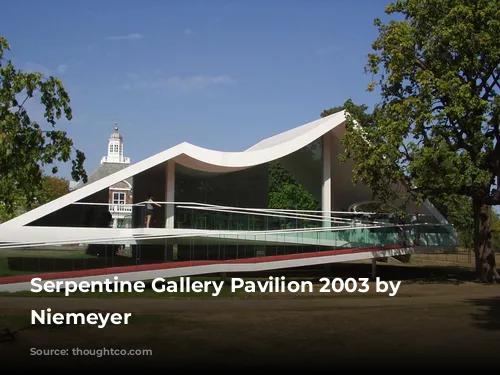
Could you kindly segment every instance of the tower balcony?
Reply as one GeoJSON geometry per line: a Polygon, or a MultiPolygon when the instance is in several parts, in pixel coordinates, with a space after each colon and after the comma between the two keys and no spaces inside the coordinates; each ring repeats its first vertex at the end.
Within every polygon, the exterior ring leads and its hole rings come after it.
{"type": "Polygon", "coordinates": [[[109,204],[109,212],[112,214],[131,214],[133,205],[131,204],[109,204]]]}
{"type": "Polygon", "coordinates": [[[101,164],[104,163],[119,163],[130,164],[130,158],[128,157],[110,156],[103,156],[101,160],[101,164]]]}

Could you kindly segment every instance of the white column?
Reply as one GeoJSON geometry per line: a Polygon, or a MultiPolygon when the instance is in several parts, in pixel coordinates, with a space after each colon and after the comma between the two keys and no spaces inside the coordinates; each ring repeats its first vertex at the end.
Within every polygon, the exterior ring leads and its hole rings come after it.
{"type": "MultiPolygon", "coordinates": [[[[175,163],[173,160],[169,160],[166,165],[165,169],[165,202],[175,202],[175,163]]],[[[170,204],[165,206],[165,228],[174,228],[174,206],[170,204]]]]}
{"type": "MultiPolygon", "coordinates": [[[[323,166],[322,197],[322,205],[323,217],[327,220],[331,218],[331,156],[331,149],[332,145],[331,132],[328,132],[322,137],[323,141],[323,166]]],[[[324,227],[331,227],[331,221],[324,221],[323,224],[324,227]]]]}

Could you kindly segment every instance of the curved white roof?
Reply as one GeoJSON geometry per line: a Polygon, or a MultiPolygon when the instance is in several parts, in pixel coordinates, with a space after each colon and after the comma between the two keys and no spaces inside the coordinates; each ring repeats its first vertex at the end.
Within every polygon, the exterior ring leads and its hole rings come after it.
{"type": "Polygon", "coordinates": [[[239,170],[251,167],[278,159],[290,154],[304,147],[345,122],[346,118],[345,110],[336,113],[266,139],[244,151],[238,152],[225,152],[212,150],[196,146],[186,142],[177,145],[85,186],[0,225],[2,229],[11,226],[22,226],[104,189],[112,185],[172,159],[176,162],[189,168],[213,172],[227,172],[239,170]]]}
{"type": "MultiPolygon", "coordinates": [[[[282,143],[290,141],[294,139],[301,138],[319,127],[320,128],[327,122],[331,120],[332,116],[336,116],[336,119],[344,113],[344,111],[334,114],[292,129],[287,131],[263,140],[246,150],[247,151],[253,151],[265,149],[278,145],[282,143]]],[[[345,114],[343,118],[345,120],[345,114]]]]}

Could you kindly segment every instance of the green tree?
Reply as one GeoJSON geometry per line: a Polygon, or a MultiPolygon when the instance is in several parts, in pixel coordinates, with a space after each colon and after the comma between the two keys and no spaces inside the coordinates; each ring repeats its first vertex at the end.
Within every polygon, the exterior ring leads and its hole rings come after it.
{"type": "Polygon", "coordinates": [[[492,237],[492,241],[493,251],[497,253],[500,253],[500,215],[495,211],[493,211],[492,222],[492,233],[493,231],[492,237]]]}
{"type": "Polygon", "coordinates": [[[34,194],[33,202],[29,204],[24,196],[17,194],[14,197],[14,209],[8,213],[4,206],[0,205],[0,223],[10,220],[16,216],[36,207],[47,203],[69,193],[69,181],[66,179],[54,176],[50,176],[44,175],[42,178],[42,182],[40,186],[34,194]]]}
{"type": "Polygon", "coordinates": [[[284,209],[307,210],[320,210],[320,204],[308,190],[303,187],[291,173],[278,162],[269,162],[269,198],[268,207],[272,209],[284,209]]]}
{"type": "Polygon", "coordinates": [[[68,138],[66,132],[55,128],[56,122],[63,116],[70,121],[72,117],[72,111],[70,105],[70,98],[61,81],[54,77],[44,77],[42,73],[28,73],[16,68],[10,60],[6,60],[4,56],[5,52],[10,50],[10,46],[6,39],[0,36],[0,211],[8,217],[14,216],[19,206],[31,207],[35,201],[36,194],[42,187],[44,169],[48,167],[53,173],[57,173],[56,163],[72,161],[72,178],[76,181],[82,180],[87,182],[87,176],[83,166],[85,158],[84,153],[74,148],[72,139],[68,138]],[[31,120],[25,106],[28,101],[36,97],[40,97],[40,102],[45,109],[44,116],[50,129],[42,129],[39,123],[31,120]],[[75,156],[71,153],[75,149],[75,156]]]}
{"type": "Polygon", "coordinates": [[[363,127],[375,127],[374,118],[375,118],[374,114],[367,112],[368,106],[364,104],[357,105],[350,99],[340,106],[336,106],[325,110],[321,112],[320,117],[326,117],[341,111],[344,110],[348,111],[350,115],[354,117],[363,127]]]}
{"type": "Polygon", "coordinates": [[[53,176],[42,176],[42,182],[41,187],[35,195],[36,203],[38,205],[43,205],[64,195],[69,193],[69,181],[64,178],[53,176]]]}
{"type": "Polygon", "coordinates": [[[472,201],[470,197],[464,196],[451,196],[443,195],[436,197],[431,197],[430,201],[440,212],[446,218],[448,222],[454,226],[457,231],[461,247],[469,249],[473,248],[474,244],[474,219],[472,207],[472,201]]]}
{"type": "Polygon", "coordinates": [[[11,197],[11,202],[12,208],[8,209],[6,205],[0,202],[0,224],[9,220],[13,218],[26,211],[26,198],[21,194],[14,192],[11,197]]]}
{"type": "MultiPolygon", "coordinates": [[[[451,196],[442,195],[430,197],[430,201],[440,212],[446,218],[448,222],[454,226],[458,233],[459,240],[461,245],[466,248],[473,248],[474,244],[474,224],[471,198],[467,196],[451,196]]],[[[325,110],[321,113],[321,117],[325,117],[343,110],[348,110],[350,115],[355,118],[358,124],[364,129],[375,126],[374,119],[375,115],[367,112],[369,106],[363,105],[355,105],[352,100],[348,100],[342,106],[338,106],[325,110]]],[[[499,231],[493,234],[493,242],[497,241],[500,246],[500,221],[498,227],[499,231]]],[[[345,161],[345,155],[341,155],[341,159],[345,161]]],[[[494,215],[493,218],[498,218],[498,215],[494,215]]],[[[366,144],[365,140],[360,141],[366,144]]],[[[369,172],[373,175],[373,170],[369,172]]]]}
{"type": "Polygon", "coordinates": [[[376,105],[375,126],[360,130],[350,115],[344,140],[347,156],[356,161],[355,175],[373,189],[376,195],[384,199],[394,199],[404,194],[420,201],[426,197],[467,196],[471,200],[474,222],[474,246],[478,278],[484,281],[493,281],[499,278],[492,246],[491,206],[500,204],[499,176],[500,172],[500,100],[498,96],[500,72],[500,3],[496,0],[433,0],[399,0],[388,5],[385,12],[389,15],[397,14],[404,18],[383,24],[379,19],[374,20],[380,34],[372,45],[374,52],[369,54],[366,71],[374,76],[374,81],[368,86],[371,92],[379,85],[382,101],[376,105]]]}

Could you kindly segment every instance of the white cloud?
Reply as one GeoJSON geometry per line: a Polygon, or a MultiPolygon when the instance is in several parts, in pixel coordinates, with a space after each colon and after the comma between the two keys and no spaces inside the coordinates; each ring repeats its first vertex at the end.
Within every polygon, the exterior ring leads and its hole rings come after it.
{"type": "Polygon", "coordinates": [[[232,85],[238,82],[226,75],[211,76],[207,75],[202,75],[182,77],[177,76],[165,77],[158,77],[154,79],[144,79],[136,75],[131,75],[130,73],[129,77],[132,81],[120,87],[129,90],[135,89],[160,90],[165,90],[172,89],[184,91],[191,91],[202,90],[210,87],[224,85],[232,85]]]}
{"type": "Polygon", "coordinates": [[[193,34],[193,30],[189,28],[185,28],[187,29],[184,29],[184,33],[185,35],[189,35],[193,34]]]}
{"type": "Polygon", "coordinates": [[[68,67],[66,66],[68,65],[62,64],[57,67],[57,72],[60,74],[65,74],[65,71],[66,73],[68,67]]]}
{"type": "Polygon", "coordinates": [[[117,36],[110,36],[106,39],[111,40],[136,40],[144,38],[142,37],[144,36],[138,33],[131,33],[127,35],[117,36]]]}

